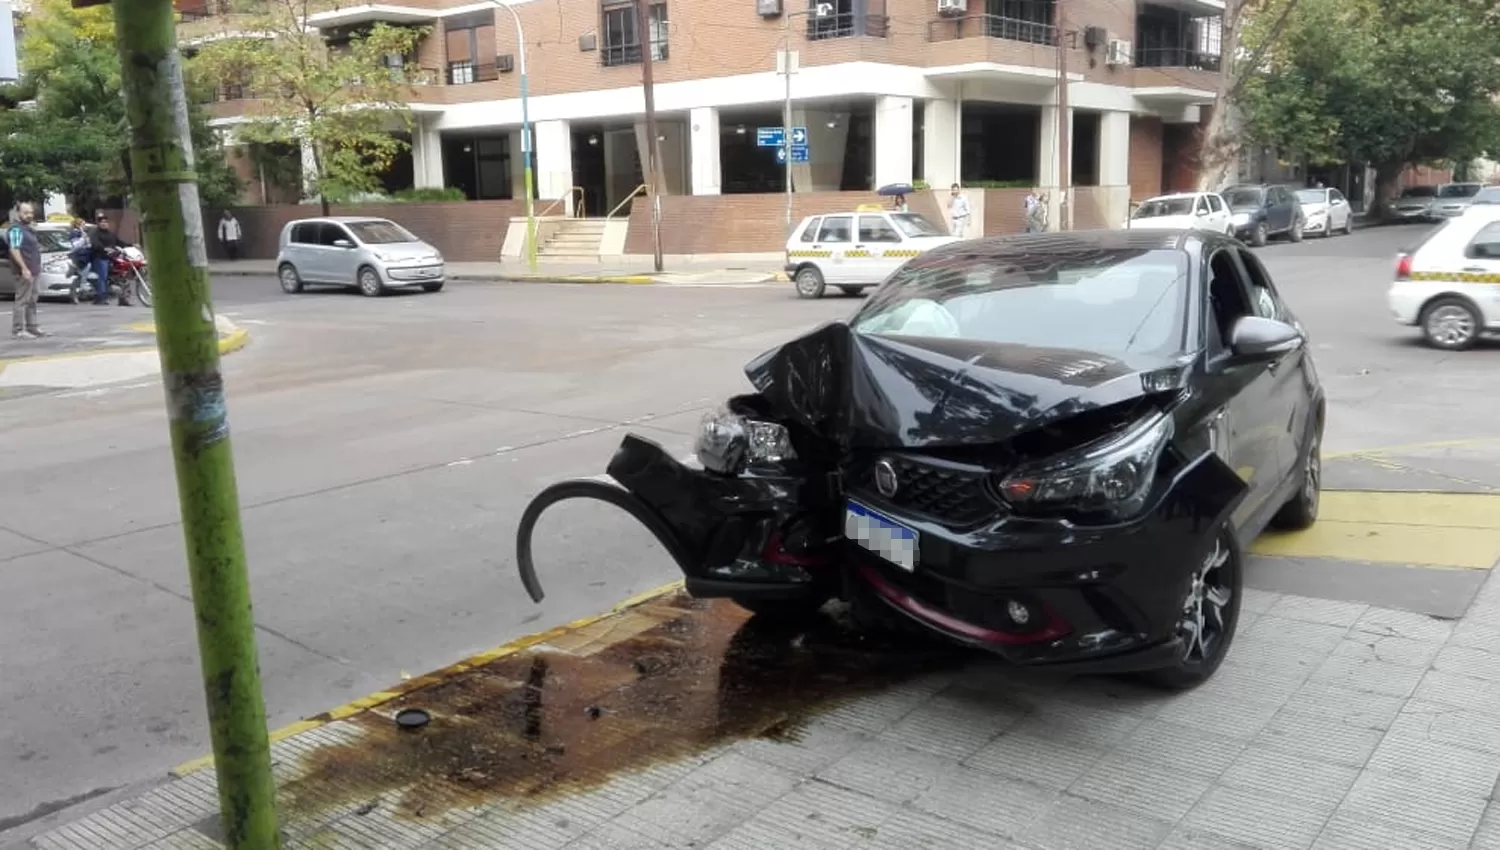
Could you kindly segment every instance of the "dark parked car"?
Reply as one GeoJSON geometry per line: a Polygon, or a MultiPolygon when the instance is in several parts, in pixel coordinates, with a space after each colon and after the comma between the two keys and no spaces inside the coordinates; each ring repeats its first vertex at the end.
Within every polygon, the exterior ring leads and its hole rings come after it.
{"type": "Polygon", "coordinates": [[[1211,676],[1229,649],[1241,604],[1243,548],[1267,526],[1307,528],[1318,513],[1324,398],[1303,331],[1253,253],[1231,237],[1199,231],[1100,231],[1002,237],[954,244],[929,251],[898,270],[849,320],[828,324],[755,358],[745,369],[753,388],[704,420],[694,461],[680,461],[649,439],[628,434],[601,477],[554,484],[529,505],[518,530],[518,565],[531,597],[542,599],[531,555],[531,533],[542,511],[563,498],[598,498],[623,508],[650,528],[682,568],[691,595],[726,598],[767,617],[803,617],[838,596],[867,624],[925,630],[1021,663],[1096,672],[1140,672],[1167,687],[1190,687],[1211,676]]]}
{"type": "Polygon", "coordinates": [[[1220,193],[1231,209],[1231,219],[1237,238],[1256,246],[1264,246],[1270,238],[1283,235],[1293,242],[1302,241],[1305,215],[1294,192],[1286,187],[1274,185],[1234,186],[1220,193]]]}

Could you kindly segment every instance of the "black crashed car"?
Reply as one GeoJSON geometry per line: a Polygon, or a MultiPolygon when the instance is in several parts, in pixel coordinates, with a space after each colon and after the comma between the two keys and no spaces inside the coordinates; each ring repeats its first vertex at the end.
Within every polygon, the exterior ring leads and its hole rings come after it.
{"type": "Polygon", "coordinates": [[[1012,236],[963,242],[929,251],[899,269],[849,320],[827,324],[756,358],[744,370],[755,391],[736,396],[704,421],[694,460],[683,462],[649,439],[628,434],[602,477],[557,483],[536,498],[521,519],[517,553],[523,581],[535,600],[543,598],[531,558],[531,533],[542,511],[564,498],[596,498],[618,505],[650,528],[680,566],[693,596],[728,598],[761,615],[802,616],[841,596],[864,622],[931,631],[1024,665],[1049,665],[1089,672],[1139,672],[1167,687],[1191,687],[1214,673],[1232,641],[1240,608],[1244,546],[1266,527],[1307,528],[1318,516],[1324,398],[1304,333],[1254,254],[1234,238],[1200,231],[1103,231],[1012,236]]]}

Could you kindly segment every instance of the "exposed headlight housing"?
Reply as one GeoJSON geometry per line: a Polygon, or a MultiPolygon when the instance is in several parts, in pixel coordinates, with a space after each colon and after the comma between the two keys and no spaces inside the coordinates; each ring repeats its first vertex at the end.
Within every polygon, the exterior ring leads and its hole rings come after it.
{"type": "Polygon", "coordinates": [[[1042,509],[1067,509],[1087,513],[1100,513],[1120,520],[1140,512],[1149,497],[1161,455],[1173,435],[1172,417],[1162,412],[1138,421],[1122,432],[1099,439],[1047,460],[1021,466],[1003,478],[998,485],[1001,495],[1015,506],[1042,509]]]}
{"type": "Polygon", "coordinates": [[[796,455],[785,427],[779,424],[747,418],[724,408],[704,416],[694,451],[706,470],[728,475],[737,474],[750,465],[760,463],[776,463],[795,459],[796,455]]]}

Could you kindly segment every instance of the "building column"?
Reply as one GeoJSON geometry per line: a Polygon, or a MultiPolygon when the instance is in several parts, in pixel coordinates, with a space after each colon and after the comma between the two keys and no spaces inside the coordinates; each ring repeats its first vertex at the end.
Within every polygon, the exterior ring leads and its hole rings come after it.
{"type": "Polygon", "coordinates": [[[525,200],[525,159],[522,154],[522,130],[518,128],[507,133],[507,151],[509,155],[511,199],[525,200]]]}
{"type": "Polygon", "coordinates": [[[936,190],[946,188],[959,181],[958,144],[961,137],[960,110],[957,101],[948,99],[933,99],[927,101],[924,108],[923,129],[923,173],[920,177],[936,190]]]}
{"type": "Polygon", "coordinates": [[[574,201],[571,191],[573,183],[572,146],[571,126],[568,121],[540,121],[533,126],[535,147],[538,194],[539,198],[545,200],[567,198],[565,206],[567,216],[573,214],[574,201]]]}
{"type": "Polygon", "coordinates": [[[1106,223],[1112,226],[1123,224],[1129,215],[1130,187],[1129,163],[1130,155],[1130,113],[1123,111],[1107,111],[1101,114],[1098,146],[1099,164],[1099,184],[1106,194],[1104,213],[1106,223]]]}
{"type": "Polygon", "coordinates": [[[913,99],[908,97],[882,96],[875,99],[874,114],[874,181],[875,187],[896,183],[911,183],[914,176],[912,172],[914,118],[913,99]]]}
{"type": "MultiPolygon", "coordinates": [[[[1042,106],[1038,151],[1038,188],[1048,195],[1048,229],[1057,230],[1063,229],[1065,223],[1059,220],[1061,200],[1058,190],[1062,181],[1059,172],[1060,156],[1058,130],[1058,107],[1054,104],[1042,106]]],[[[1071,158],[1073,136],[1073,110],[1069,108],[1066,114],[1069,147],[1066,153],[1071,158]]]]}
{"type": "Polygon", "coordinates": [[[442,188],[445,184],[441,137],[434,125],[419,119],[413,126],[412,135],[412,149],[414,177],[413,181],[415,189],[442,188]]]}
{"type": "Polygon", "coordinates": [[[717,108],[693,108],[689,115],[690,153],[690,192],[694,195],[716,195],[721,193],[721,146],[719,114],[717,108]]]}

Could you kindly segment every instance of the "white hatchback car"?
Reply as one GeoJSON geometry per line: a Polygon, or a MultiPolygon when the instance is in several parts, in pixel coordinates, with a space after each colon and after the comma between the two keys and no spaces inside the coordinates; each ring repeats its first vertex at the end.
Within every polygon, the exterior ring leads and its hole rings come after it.
{"type": "Polygon", "coordinates": [[[1154,229],[1196,229],[1232,235],[1233,229],[1229,207],[1219,194],[1208,192],[1192,192],[1166,195],[1151,198],[1141,203],[1126,222],[1126,228],[1131,230],[1154,229]]]}
{"type": "Polygon", "coordinates": [[[1352,206],[1338,189],[1328,188],[1309,188],[1296,191],[1296,197],[1305,214],[1304,234],[1331,237],[1334,233],[1352,234],[1354,215],[1352,206]]]}
{"type": "Polygon", "coordinates": [[[277,261],[277,274],[284,292],[299,293],[307,285],[355,286],[366,296],[381,296],[392,289],[419,287],[429,293],[443,289],[445,274],[444,261],[439,251],[394,222],[373,217],[331,217],[291,221],[281,231],[277,261]]]}
{"type": "Polygon", "coordinates": [[[799,296],[805,298],[821,298],[827,286],[835,286],[847,294],[854,295],[879,284],[909,260],[924,252],[959,240],[919,214],[887,211],[859,211],[806,217],[793,231],[787,243],[785,271],[792,280],[799,296]]]}
{"type": "Polygon", "coordinates": [[[1451,218],[1421,238],[1411,249],[1398,255],[1394,281],[1388,292],[1388,305],[1397,322],[1420,327],[1428,344],[1447,351],[1472,348],[1486,331],[1500,331],[1500,253],[1500,205],[1472,206],[1463,216],[1451,218]]]}

